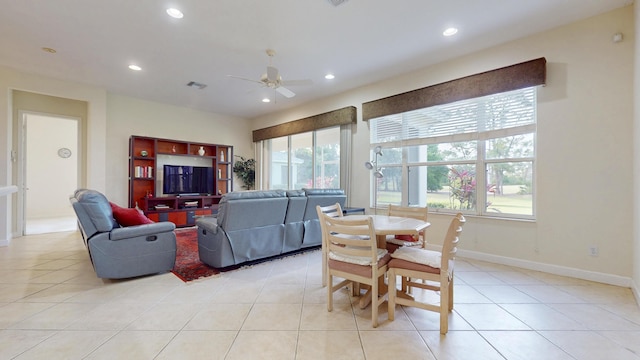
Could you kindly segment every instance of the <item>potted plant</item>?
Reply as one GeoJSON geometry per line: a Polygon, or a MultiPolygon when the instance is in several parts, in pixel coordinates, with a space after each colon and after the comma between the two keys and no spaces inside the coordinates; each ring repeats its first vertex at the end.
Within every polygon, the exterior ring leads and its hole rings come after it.
{"type": "Polygon", "coordinates": [[[242,182],[244,183],[243,188],[250,190],[254,188],[255,180],[255,159],[247,159],[242,156],[235,156],[241,159],[234,162],[233,171],[242,182]]]}

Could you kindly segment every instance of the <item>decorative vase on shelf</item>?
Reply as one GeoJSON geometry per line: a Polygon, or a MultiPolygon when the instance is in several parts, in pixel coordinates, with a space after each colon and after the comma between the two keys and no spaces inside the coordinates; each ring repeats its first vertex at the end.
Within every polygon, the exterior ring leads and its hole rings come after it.
{"type": "Polygon", "coordinates": [[[220,161],[223,162],[225,161],[224,152],[222,149],[220,152],[220,161]]]}
{"type": "Polygon", "coordinates": [[[198,149],[198,153],[201,157],[202,156],[205,154],[205,150],[204,150],[203,146],[200,146],[199,151],[198,149]]]}
{"type": "Polygon", "coordinates": [[[171,153],[176,153],[177,152],[176,147],[174,144],[171,150],[173,152],[171,153]]]}

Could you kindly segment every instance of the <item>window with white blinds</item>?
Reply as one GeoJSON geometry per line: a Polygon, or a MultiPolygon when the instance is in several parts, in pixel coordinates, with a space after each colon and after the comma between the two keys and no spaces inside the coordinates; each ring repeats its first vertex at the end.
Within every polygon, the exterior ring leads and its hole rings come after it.
{"type": "Polygon", "coordinates": [[[455,102],[372,119],[371,124],[370,140],[372,144],[379,144],[417,139],[455,137],[456,141],[484,138],[483,133],[497,131],[502,134],[508,134],[520,131],[503,131],[508,129],[531,131],[531,127],[535,124],[536,114],[536,91],[534,87],[523,89],[455,102]]]}
{"type": "Polygon", "coordinates": [[[521,89],[374,118],[369,121],[370,127],[371,157],[375,156],[374,148],[380,146],[384,155],[375,158],[384,176],[380,178],[372,178],[372,202],[374,207],[395,204],[409,206],[428,206],[431,212],[461,212],[468,214],[505,218],[535,219],[535,149],[537,100],[535,87],[521,89]]]}

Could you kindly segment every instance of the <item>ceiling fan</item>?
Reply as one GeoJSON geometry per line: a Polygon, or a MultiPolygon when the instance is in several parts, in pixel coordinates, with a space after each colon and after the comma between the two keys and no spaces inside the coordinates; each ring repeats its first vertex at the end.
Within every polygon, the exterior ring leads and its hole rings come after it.
{"type": "Polygon", "coordinates": [[[272,89],[277,92],[286,97],[291,98],[295,96],[294,92],[285,87],[286,86],[311,85],[312,81],[308,79],[302,80],[283,80],[277,68],[272,65],[272,60],[275,55],[275,51],[267,48],[266,53],[269,57],[269,64],[267,67],[266,73],[263,73],[259,80],[257,80],[241,77],[230,75],[227,76],[237,79],[253,82],[272,89]]]}

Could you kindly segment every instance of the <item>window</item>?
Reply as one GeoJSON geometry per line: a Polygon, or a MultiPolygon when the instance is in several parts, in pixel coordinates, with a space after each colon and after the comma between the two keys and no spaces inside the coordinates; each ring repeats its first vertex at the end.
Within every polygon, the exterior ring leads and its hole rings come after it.
{"type": "Polygon", "coordinates": [[[268,163],[269,173],[268,189],[286,189],[288,184],[288,172],[289,168],[288,147],[288,137],[280,137],[265,142],[266,149],[265,154],[267,154],[269,159],[268,163]]]}
{"type": "Polygon", "coordinates": [[[341,137],[340,126],[271,139],[263,141],[264,151],[268,166],[266,173],[271,174],[268,176],[267,189],[331,188],[340,188],[340,141],[341,137]]]}
{"type": "Polygon", "coordinates": [[[315,160],[315,181],[313,185],[306,187],[325,188],[340,188],[340,127],[329,129],[316,131],[315,160]]]}
{"type": "Polygon", "coordinates": [[[384,152],[377,161],[385,176],[381,179],[372,180],[372,202],[379,205],[392,204],[402,204],[428,206],[434,211],[453,212],[460,211],[470,214],[507,217],[534,218],[534,182],[536,103],[536,89],[531,87],[523,89],[455,102],[382,117],[371,120],[371,147],[382,146],[384,152]]]}
{"type": "Polygon", "coordinates": [[[288,183],[292,185],[288,189],[299,189],[307,187],[308,184],[312,183],[313,175],[313,132],[299,134],[290,136],[290,171],[291,177],[288,183]]]}

